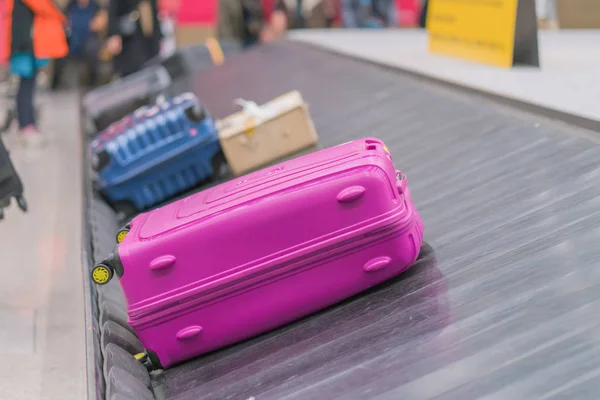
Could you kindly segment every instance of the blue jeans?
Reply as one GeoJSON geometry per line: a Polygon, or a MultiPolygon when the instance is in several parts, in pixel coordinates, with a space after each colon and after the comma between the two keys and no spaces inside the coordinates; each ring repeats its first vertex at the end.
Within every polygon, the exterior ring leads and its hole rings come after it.
{"type": "Polygon", "coordinates": [[[30,125],[35,125],[36,121],[35,122],[34,94],[36,83],[36,72],[34,72],[32,77],[21,77],[18,90],[16,97],[16,109],[19,128],[24,128],[30,125]]]}
{"type": "MultiPolygon", "coordinates": [[[[365,14],[365,12],[370,6],[371,1],[353,0],[341,0],[341,10],[343,26],[346,28],[382,28],[386,27],[381,24],[370,16],[365,14]]],[[[396,18],[397,18],[395,5],[395,1],[390,1],[384,11],[387,27],[395,27],[397,26],[396,18]]]]}

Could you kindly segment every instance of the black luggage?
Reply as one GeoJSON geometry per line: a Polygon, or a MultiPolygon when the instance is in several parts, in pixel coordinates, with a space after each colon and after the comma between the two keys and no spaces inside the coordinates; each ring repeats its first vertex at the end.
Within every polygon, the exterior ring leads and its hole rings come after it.
{"type": "Polygon", "coordinates": [[[0,139],[0,219],[3,219],[4,215],[4,208],[7,208],[10,204],[13,197],[16,199],[17,203],[21,210],[27,211],[27,204],[23,196],[23,185],[13,165],[8,152],[1,138],[0,139]]]}
{"type": "Polygon", "coordinates": [[[166,89],[171,85],[172,80],[167,70],[161,65],[156,65],[139,71],[135,73],[88,92],[83,99],[83,108],[86,125],[85,130],[91,135],[103,130],[110,125],[143,106],[155,103],[158,97],[165,94],[166,89]]]}
{"type": "Polygon", "coordinates": [[[83,110],[85,115],[86,129],[89,135],[93,135],[141,107],[155,103],[161,97],[173,97],[189,90],[188,80],[197,71],[215,64],[215,58],[223,57],[241,51],[241,46],[234,42],[227,41],[219,42],[209,40],[205,43],[181,48],[172,55],[165,58],[157,57],[145,64],[143,69],[135,73],[89,92],[83,99],[83,110]],[[180,84],[174,85],[175,81],[180,84]]]}
{"type": "MultiPolygon", "coordinates": [[[[188,77],[197,71],[211,66],[218,63],[220,57],[226,57],[231,54],[236,53],[242,50],[241,45],[233,41],[225,41],[207,40],[204,44],[188,46],[179,49],[174,53],[166,58],[157,57],[149,61],[145,66],[154,66],[161,65],[168,71],[169,75],[173,81],[188,77]]],[[[171,95],[177,95],[181,93],[174,93],[171,95]]]]}

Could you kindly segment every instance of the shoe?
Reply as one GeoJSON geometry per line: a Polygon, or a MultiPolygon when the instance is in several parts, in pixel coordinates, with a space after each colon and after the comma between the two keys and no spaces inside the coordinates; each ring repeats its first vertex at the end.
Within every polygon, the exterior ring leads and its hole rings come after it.
{"type": "Polygon", "coordinates": [[[18,140],[21,145],[31,148],[40,148],[46,145],[47,142],[45,137],[38,130],[35,126],[31,125],[21,129],[18,133],[18,140]]]}

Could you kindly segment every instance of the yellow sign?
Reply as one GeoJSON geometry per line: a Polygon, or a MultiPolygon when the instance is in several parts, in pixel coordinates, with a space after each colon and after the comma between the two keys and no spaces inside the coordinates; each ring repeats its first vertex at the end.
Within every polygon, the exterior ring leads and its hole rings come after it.
{"type": "Polygon", "coordinates": [[[427,20],[427,28],[429,35],[429,50],[432,52],[504,67],[510,67],[516,63],[524,62],[533,65],[538,64],[537,47],[537,23],[534,0],[429,0],[427,20]],[[517,46],[519,51],[517,55],[517,46]]]}

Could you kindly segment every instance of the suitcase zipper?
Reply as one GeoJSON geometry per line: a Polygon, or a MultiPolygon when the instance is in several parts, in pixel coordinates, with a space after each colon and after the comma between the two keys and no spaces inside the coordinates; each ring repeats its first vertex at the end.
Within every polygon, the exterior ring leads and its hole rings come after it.
{"type": "MultiPolygon", "coordinates": [[[[245,275],[225,284],[219,285],[213,288],[201,288],[193,293],[176,295],[176,297],[168,300],[162,300],[160,306],[146,305],[128,310],[130,324],[135,327],[139,327],[157,320],[174,318],[186,310],[219,301],[224,297],[237,294],[244,290],[251,289],[290,273],[316,266],[328,259],[334,258],[349,251],[358,247],[362,247],[378,241],[385,237],[395,236],[409,229],[414,222],[405,223],[415,216],[411,209],[405,208],[403,215],[394,215],[365,227],[342,234],[350,237],[334,242],[326,248],[320,248],[307,254],[296,255],[283,260],[271,260],[264,264],[272,264],[271,267],[262,268],[258,271],[250,271],[245,275]]],[[[249,269],[258,269],[261,265],[256,265],[249,269]]]]}

